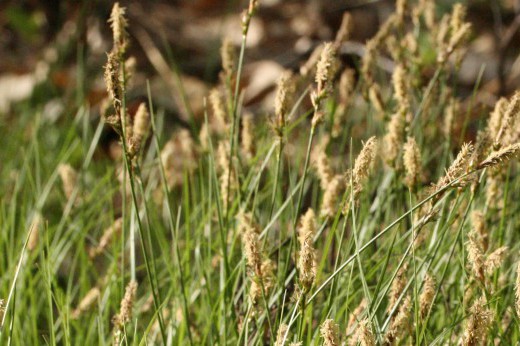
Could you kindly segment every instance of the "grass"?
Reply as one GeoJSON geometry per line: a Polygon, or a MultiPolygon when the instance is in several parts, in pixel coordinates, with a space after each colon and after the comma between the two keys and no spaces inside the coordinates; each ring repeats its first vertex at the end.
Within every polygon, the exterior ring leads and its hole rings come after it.
{"type": "MultiPolygon", "coordinates": [[[[456,73],[468,37],[452,18],[441,40],[442,22],[438,17],[432,28],[423,15],[412,26],[413,11],[391,17],[398,21],[372,41],[377,48],[369,54],[386,55],[405,70],[406,80],[395,81],[368,55],[356,61],[357,81],[351,95],[341,96],[337,81],[342,70],[333,71],[335,57],[322,54],[316,68],[319,81],[294,71],[295,91],[282,112],[262,111],[255,115],[253,136],[256,152],[248,159],[242,150],[241,120],[244,110],[240,79],[244,63],[248,21],[256,13],[253,0],[245,16],[242,44],[234,67],[223,75],[219,91],[227,114],[223,129],[209,103],[202,120],[190,119],[190,130],[170,132],[164,110],[157,109],[148,86],[148,129],[135,156],[132,150],[136,123],[124,107],[128,101],[124,48],[113,46],[122,67],[108,72],[120,74],[121,95],[112,98],[108,113],[117,116],[112,124],[84,99],[84,81],[79,81],[76,93],[62,96],[70,106],[56,122],[41,115],[46,91],[14,106],[17,116],[1,115],[0,128],[4,134],[0,156],[0,295],[2,299],[1,344],[211,344],[338,344],[517,344],[520,339],[517,299],[518,206],[520,185],[515,157],[518,151],[519,95],[512,96],[498,118],[476,107],[478,86],[448,124],[445,119],[452,104],[463,104],[457,96],[456,73]],[[102,150],[101,139],[112,127],[116,130],[120,155],[113,159],[102,150]],[[341,182],[330,215],[322,214],[324,195],[334,176],[341,182]],[[414,170],[402,150],[407,137],[415,137],[420,155],[414,170]],[[384,114],[379,114],[372,99],[363,97],[372,88],[371,79],[380,86],[384,114]],[[102,235],[120,217],[123,223],[103,244],[102,235]],[[76,169],[72,183],[60,172],[65,163],[76,169]],[[332,136],[334,120],[344,110],[339,137],[332,136]],[[426,274],[436,282],[427,300],[424,296],[426,274]],[[456,156],[468,138],[476,147],[466,155],[456,156]],[[302,217],[311,207],[317,216],[303,226],[302,217]],[[404,38],[408,32],[419,44],[414,49],[404,38]],[[405,175],[414,173],[418,184],[408,184],[405,175]],[[379,143],[377,151],[367,144],[373,135],[379,143]],[[88,251],[98,246],[103,251],[93,259],[88,251]],[[211,131],[207,138],[197,132],[205,125],[211,131]],[[395,94],[401,82],[406,101],[395,94]],[[134,280],[138,286],[135,294],[126,288],[134,280]],[[405,42],[392,48],[392,38],[405,42]],[[502,256],[493,251],[508,246],[502,256]],[[474,214],[482,214],[481,228],[474,214]]],[[[78,71],[86,79],[84,51],[78,47],[78,71]]],[[[338,49],[344,41],[337,38],[331,49],[338,49]]],[[[465,18],[454,10],[452,17],[465,18]]]]}

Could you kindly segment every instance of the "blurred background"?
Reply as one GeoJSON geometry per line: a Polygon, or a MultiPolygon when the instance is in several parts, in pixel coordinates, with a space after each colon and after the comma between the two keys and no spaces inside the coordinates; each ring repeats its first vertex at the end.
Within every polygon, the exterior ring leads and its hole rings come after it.
{"type": "MultiPolygon", "coordinates": [[[[0,112],[10,117],[16,117],[16,104],[23,99],[42,109],[42,116],[50,121],[57,121],[70,106],[89,106],[93,117],[99,117],[97,107],[106,94],[102,74],[107,52],[113,43],[107,21],[113,3],[109,1],[19,0],[4,1],[0,2],[0,112]]],[[[129,53],[136,60],[136,72],[129,95],[130,108],[147,97],[146,80],[150,83],[154,103],[166,110],[167,118],[173,122],[186,123],[190,113],[200,120],[203,113],[203,99],[218,81],[220,66],[219,48],[224,37],[229,38],[238,49],[241,41],[240,13],[247,5],[247,1],[201,0],[178,0],[174,1],[121,1],[121,5],[127,8],[131,46],[129,53]]],[[[352,38],[343,48],[341,58],[345,64],[357,67],[363,53],[364,44],[377,30],[380,24],[394,9],[394,1],[362,0],[292,0],[261,0],[258,15],[254,17],[248,37],[243,80],[245,105],[253,109],[271,111],[275,82],[284,69],[297,70],[320,42],[333,39],[345,11],[352,12],[354,21],[352,38]]],[[[518,87],[520,79],[520,61],[518,57],[520,38],[520,2],[516,0],[484,0],[464,2],[468,7],[467,19],[473,23],[473,34],[465,58],[456,74],[460,86],[457,93],[463,96],[471,94],[477,82],[481,88],[476,102],[487,108],[500,96],[508,95],[518,87]]],[[[450,12],[454,1],[439,1],[438,11],[450,12]]],[[[382,61],[386,68],[392,69],[392,61],[382,61]]],[[[423,74],[426,79],[432,71],[424,70],[423,74]]]]}

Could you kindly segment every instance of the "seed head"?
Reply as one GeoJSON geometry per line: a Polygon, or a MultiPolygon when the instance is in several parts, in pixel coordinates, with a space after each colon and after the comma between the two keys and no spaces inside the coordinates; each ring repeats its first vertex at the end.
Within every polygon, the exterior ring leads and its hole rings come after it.
{"type": "Polygon", "coordinates": [[[394,341],[406,332],[409,328],[409,323],[412,307],[411,302],[411,298],[408,294],[405,299],[402,301],[397,314],[393,319],[387,332],[385,336],[386,341],[390,344],[393,344],[394,341]]]}
{"type": "Polygon", "coordinates": [[[277,333],[277,337],[274,345],[277,346],[282,346],[286,343],[284,342],[289,339],[288,337],[288,333],[289,329],[288,325],[284,323],[281,323],[278,329],[277,333]]]}
{"type": "Polygon", "coordinates": [[[298,231],[298,238],[300,245],[300,250],[297,267],[298,265],[299,281],[304,292],[308,292],[314,282],[316,274],[316,255],[314,247],[313,248],[314,235],[316,231],[316,218],[313,210],[309,209],[301,219],[298,231]]]}
{"type": "Polygon", "coordinates": [[[419,300],[420,308],[420,315],[422,319],[426,318],[429,312],[432,305],[435,294],[435,282],[433,278],[428,274],[425,275],[423,287],[419,300]]]}
{"type": "Polygon", "coordinates": [[[292,74],[290,71],[285,71],[282,75],[278,81],[275,102],[275,125],[274,123],[275,130],[278,136],[282,136],[285,126],[289,112],[293,94],[295,90],[295,86],[292,74]]]}
{"type": "Polygon", "coordinates": [[[352,173],[352,182],[353,184],[352,189],[355,196],[357,196],[362,192],[363,185],[366,181],[374,165],[375,160],[377,152],[377,140],[375,135],[367,140],[358,156],[355,161],[352,173]]]}
{"type": "Polygon", "coordinates": [[[222,63],[222,67],[225,76],[229,78],[233,75],[235,67],[236,53],[233,44],[229,38],[225,38],[222,43],[220,51],[222,63]]]}
{"type": "Polygon", "coordinates": [[[113,36],[114,51],[121,55],[125,53],[128,44],[127,40],[127,36],[126,29],[128,25],[127,19],[125,17],[126,8],[120,6],[118,2],[116,2],[113,7],[110,15],[109,22],[111,25],[113,36]]]}
{"type": "Polygon", "coordinates": [[[227,112],[226,114],[224,103],[221,97],[220,91],[216,87],[210,91],[209,100],[212,107],[214,117],[216,121],[216,127],[218,132],[222,133],[226,131],[228,127],[228,123],[227,112]]]}
{"type": "Polygon", "coordinates": [[[357,345],[366,346],[375,346],[376,342],[375,337],[373,333],[370,321],[367,318],[358,323],[356,333],[349,343],[349,345],[353,346],[357,345]]]}
{"type": "Polygon", "coordinates": [[[515,143],[517,144],[512,144],[491,153],[485,160],[478,164],[477,169],[481,169],[489,167],[493,167],[507,163],[510,160],[515,157],[517,157],[520,152],[520,143],[515,143]]]}
{"type": "Polygon", "coordinates": [[[34,216],[30,226],[30,235],[28,240],[27,247],[29,251],[33,251],[37,247],[39,243],[39,239],[40,229],[42,225],[43,220],[41,214],[37,212],[34,216]]]}
{"type": "Polygon", "coordinates": [[[324,346],[339,346],[340,344],[339,333],[339,326],[331,319],[326,319],[320,328],[320,333],[322,337],[323,339],[324,337],[324,346]]]}
{"type": "Polygon", "coordinates": [[[112,225],[105,230],[97,246],[90,249],[89,252],[89,257],[92,259],[96,257],[105,251],[110,243],[111,243],[115,235],[121,234],[123,225],[123,218],[117,218],[112,225]]]}
{"type": "Polygon", "coordinates": [[[122,329],[124,325],[131,320],[133,307],[135,300],[137,289],[137,282],[132,280],[128,284],[125,291],[125,294],[121,302],[119,314],[114,317],[113,322],[116,328],[122,329]]]}
{"type": "Polygon", "coordinates": [[[405,181],[410,190],[414,191],[418,183],[421,179],[422,175],[422,161],[420,152],[417,143],[413,137],[408,137],[407,141],[403,148],[403,160],[406,173],[405,181]]]}
{"type": "Polygon", "coordinates": [[[491,324],[493,320],[493,313],[490,309],[485,306],[486,302],[485,297],[482,296],[476,300],[470,310],[471,315],[470,316],[465,327],[463,338],[463,345],[466,346],[479,345],[483,343],[487,340],[488,331],[491,324]]]}
{"type": "Polygon", "coordinates": [[[508,101],[505,97],[501,97],[496,103],[494,109],[491,113],[487,125],[487,132],[489,139],[493,142],[498,142],[499,140],[498,136],[502,125],[503,118],[508,106],[508,101]]]}
{"type": "Polygon", "coordinates": [[[345,184],[344,179],[342,175],[335,175],[327,185],[324,192],[323,197],[322,203],[320,211],[321,216],[333,218],[336,214],[338,210],[338,202],[344,189],[345,184]]]}
{"type": "Polygon", "coordinates": [[[336,71],[336,59],[337,49],[334,43],[329,42],[325,44],[321,53],[320,58],[317,64],[317,68],[315,80],[317,84],[316,99],[322,99],[328,95],[332,86],[332,82],[334,75],[336,71]]]}
{"type": "Polygon", "coordinates": [[[389,293],[389,302],[388,306],[387,311],[392,311],[395,305],[404,289],[406,285],[406,272],[408,268],[408,264],[406,262],[398,271],[392,283],[389,293]]]}
{"type": "Polygon", "coordinates": [[[254,120],[252,114],[245,114],[242,118],[241,144],[241,151],[246,160],[249,161],[254,157],[255,153],[255,127],[254,120]]]}

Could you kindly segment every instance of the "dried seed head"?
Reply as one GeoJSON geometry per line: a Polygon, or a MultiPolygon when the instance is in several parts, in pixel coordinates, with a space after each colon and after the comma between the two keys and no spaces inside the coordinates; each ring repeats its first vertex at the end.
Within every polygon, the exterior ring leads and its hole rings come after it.
{"type": "Polygon", "coordinates": [[[259,239],[259,234],[260,232],[257,225],[253,221],[251,213],[242,213],[238,216],[239,222],[239,231],[241,235],[245,255],[247,263],[249,267],[257,276],[261,276],[261,245],[259,239]]]}
{"type": "Polygon", "coordinates": [[[222,68],[226,77],[229,78],[233,75],[235,67],[236,54],[234,45],[229,38],[225,38],[222,43],[220,51],[222,63],[222,68]]]}
{"type": "Polygon", "coordinates": [[[223,100],[222,100],[220,92],[216,87],[210,91],[209,100],[212,107],[216,130],[220,133],[226,132],[228,128],[228,119],[223,100]]]}
{"type": "Polygon", "coordinates": [[[118,54],[122,55],[126,50],[128,42],[126,30],[128,23],[125,17],[126,8],[120,6],[117,1],[113,6],[109,20],[112,29],[113,35],[113,39],[114,49],[118,54]]]}
{"type": "Polygon", "coordinates": [[[321,216],[333,218],[336,214],[338,210],[338,202],[344,190],[345,185],[343,175],[335,175],[327,185],[324,192],[323,197],[320,213],[321,216]]]}
{"type": "Polygon", "coordinates": [[[408,92],[409,88],[408,84],[408,80],[405,69],[403,65],[399,64],[394,70],[392,77],[392,80],[395,93],[395,98],[398,103],[399,108],[408,107],[408,92]]]}
{"type": "Polygon", "coordinates": [[[349,102],[352,96],[355,86],[356,81],[355,78],[355,70],[350,68],[345,68],[340,77],[339,88],[340,103],[346,106],[349,102]]]}
{"type": "Polygon", "coordinates": [[[124,326],[127,323],[131,320],[133,307],[135,301],[137,289],[137,282],[133,280],[128,283],[126,287],[125,294],[121,302],[120,309],[119,313],[113,317],[113,323],[115,328],[121,330],[124,326]]]}
{"type": "Polygon", "coordinates": [[[245,114],[242,118],[241,144],[241,151],[246,160],[249,161],[254,157],[255,153],[255,126],[252,114],[245,114]]]}
{"type": "Polygon", "coordinates": [[[453,8],[450,20],[450,27],[452,31],[452,32],[456,32],[458,30],[463,26],[466,15],[466,8],[463,4],[459,3],[456,3],[453,7],[453,8]]]}
{"type": "Polygon", "coordinates": [[[478,236],[473,229],[468,235],[468,241],[466,245],[467,249],[468,257],[468,262],[470,266],[472,272],[475,278],[484,283],[484,278],[485,258],[484,254],[480,246],[479,247],[478,236]]]}
{"type": "MultiPolygon", "coordinates": [[[[120,121],[120,114],[122,99],[122,85],[120,75],[120,66],[119,59],[114,51],[107,54],[107,62],[105,66],[104,78],[108,93],[113,105],[116,112],[114,120],[120,121]]],[[[109,123],[114,126],[115,124],[109,123]]]]}
{"type": "Polygon", "coordinates": [[[384,115],[385,111],[385,109],[384,104],[379,85],[377,83],[373,83],[369,89],[369,99],[372,105],[376,111],[376,116],[380,118],[384,115]]]}
{"type": "Polygon", "coordinates": [[[322,189],[326,189],[326,188],[331,181],[334,174],[330,164],[330,161],[326,153],[326,149],[330,140],[329,136],[323,136],[319,144],[314,149],[312,153],[312,164],[314,167],[320,181],[320,185],[322,189]]]}
{"type": "Polygon", "coordinates": [[[67,199],[70,199],[72,195],[77,184],[78,176],[76,171],[68,164],[60,164],[58,167],[58,173],[62,181],[63,187],[64,192],[67,199]]]}
{"type": "Polygon", "coordinates": [[[139,106],[136,112],[135,117],[133,128],[133,135],[141,140],[146,136],[150,123],[150,116],[147,109],[146,105],[143,101],[139,106]]]}
{"type": "Polygon", "coordinates": [[[295,90],[295,86],[292,74],[293,73],[289,71],[285,71],[282,75],[278,81],[275,102],[275,122],[274,127],[276,132],[278,136],[282,136],[290,109],[290,105],[292,101],[292,97],[295,90]]]}
{"type": "Polygon", "coordinates": [[[492,275],[495,270],[499,268],[502,264],[505,256],[509,247],[505,246],[499,248],[488,255],[484,263],[484,268],[487,275],[492,275]]]}
{"type": "Polygon", "coordinates": [[[475,345],[479,345],[487,341],[488,330],[493,320],[493,313],[490,309],[485,306],[486,302],[485,297],[482,296],[476,300],[470,310],[471,315],[467,321],[464,332],[463,339],[463,345],[466,346],[475,345]]]}
{"type": "Polygon", "coordinates": [[[478,236],[480,240],[480,245],[483,250],[483,251],[487,251],[488,243],[488,235],[485,218],[483,213],[481,211],[475,210],[471,213],[471,221],[473,228],[475,232],[478,236]]]}
{"type": "Polygon", "coordinates": [[[487,125],[487,130],[488,138],[493,142],[498,142],[499,138],[498,137],[499,132],[502,125],[503,118],[508,106],[508,101],[505,97],[501,97],[496,103],[494,109],[490,114],[487,125]]]}
{"type": "Polygon", "coordinates": [[[121,234],[123,226],[123,218],[119,218],[114,221],[114,223],[104,231],[98,245],[94,247],[89,250],[89,257],[92,259],[104,252],[112,241],[115,235],[121,234]]]}
{"type": "Polygon", "coordinates": [[[364,319],[358,324],[355,336],[350,341],[349,345],[353,346],[357,345],[366,346],[375,346],[376,342],[375,337],[373,333],[370,321],[368,319],[364,319]]]}
{"type": "Polygon", "coordinates": [[[127,85],[132,85],[133,81],[133,77],[135,76],[137,63],[136,57],[132,56],[127,59],[126,60],[124,64],[124,71],[125,80],[127,85]]]}
{"type": "Polygon", "coordinates": [[[495,149],[505,145],[512,144],[516,141],[518,141],[518,121],[520,118],[520,91],[516,91],[510,101],[505,111],[502,121],[501,127],[498,134],[494,144],[495,149]]]}
{"type": "Polygon", "coordinates": [[[393,344],[394,341],[406,332],[409,328],[409,323],[412,307],[411,298],[408,294],[401,303],[399,310],[397,314],[393,319],[387,332],[385,336],[385,340],[390,344],[393,344]]]}
{"type": "MultiPolygon", "coordinates": [[[[474,151],[473,145],[469,143],[465,143],[462,147],[456,158],[448,169],[445,174],[434,186],[434,191],[439,191],[449,185],[453,183],[456,179],[461,178],[462,175],[468,171],[470,162],[474,151]]],[[[468,179],[460,179],[456,185],[460,187],[466,186],[468,182],[468,179]]]]}
{"type": "Polygon", "coordinates": [[[376,137],[374,136],[367,140],[358,156],[355,161],[352,173],[352,189],[355,196],[359,195],[361,193],[363,186],[367,179],[374,165],[377,152],[377,147],[378,143],[376,137]]]}
{"type": "Polygon", "coordinates": [[[345,12],[343,15],[341,24],[336,36],[335,41],[337,45],[349,40],[352,28],[352,16],[349,12],[345,12]]]}
{"type": "Polygon", "coordinates": [[[89,290],[85,296],[82,299],[78,305],[77,308],[72,311],[71,316],[72,319],[77,319],[80,315],[89,310],[92,306],[98,299],[99,298],[101,293],[98,287],[93,287],[93,288],[89,290]]]}
{"type": "Polygon", "coordinates": [[[428,314],[432,305],[435,294],[435,282],[433,278],[428,274],[426,274],[422,291],[419,299],[420,311],[420,316],[423,320],[428,314]]]}
{"type": "Polygon", "coordinates": [[[476,169],[481,169],[489,167],[494,167],[498,165],[504,164],[513,158],[518,156],[520,152],[520,143],[515,143],[517,144],[512,144],[493,152],[483,161],[477,165],[476,169]]]}
{"type": "Polygon", "coordinates": [[[264,259],[261,264],[260,268],[260,272],[254,275],[252,279],[251,286],[249,294],[252,302],[255,304],[259,301],[259,299],[265,295],[267,297],[269,293],[275,282],[275,278],[274,274],[275,266],[273,262],[269,259],[264,259]]]}
{"type": "Polygon", "coordinates": [[[417,143],[413,137],[408,137],[407,141],[403,148],[403,160],[406,173],[405,181],[410,190],[414,191],[418,183],[421,179],[422,175],[422,161],[420,152],[417,143]]]}
{"type": "Polygon", "coordinates": [[[320,333],[322,338],[324,338],[324,342],[323,345],[326,346],[339,346],[340,344],[339,333],[339,326],[331,319],[326,319],[320,328],[320,333]]]}
{"type": "Polygon", "coordinates": [[[334,77],[336,70],[337,64],[336,60],[337,48],[334,43],[328,42],[324,46],[317,64],[317,68],[315,80],[317,84],[317,98],[322,99],[328,95],[332,86],[332,81],[334,77]]]}
{"type": "Polygon", "coordinates": [[[401,111],[397,111],[399,112],[394,113],[391,118],[387,128],[387,133],[383,139],[384,143],[384,152],[385,162],[391,167],[396,168],[399,166],[398,159],[403,143],[405,134],[406,119],[405,118],[406,114],[401,111]]]}
{"type": "Polygon", "coordinates": [[[406,262],[398,271],[392,283],[389,293],[389,302],[388,306],[387,311],[392,311],[395,305],[404,289],[406,285],[406,272],[408,268],[408,264],[406,262]]]}
{"type": "Polygon", "coordinates": [[[274,345],[277,346],[282,346],[286,343],[284,342],[289,339],[288,334],[289,328],[287,324],[283,323],[281,323],[278,329],[277,334],[276,340],[274,345]]]}
{"type": "Polygon", "coordinates": [[[360,320],[361,316],[361,315],[366,308],[367,306],[367,301],[364,297],[359,304],[353,311],[349,319],[346,331],[347,334],[350,334],[353,330],[353,328],[356,322],[360,320]]]}
{"type": "Polygon", "coordinates": [[[314,282],[316,274],[316,252],[313,246],[314,236],[316,229],[316,218],[313,210],[309,209],[301,219],[299,228],[298,229],[298,238],[300,245],[300,251],[297,265],[298,267],[299,281],[304,292],[308,292],[314,282]]]}

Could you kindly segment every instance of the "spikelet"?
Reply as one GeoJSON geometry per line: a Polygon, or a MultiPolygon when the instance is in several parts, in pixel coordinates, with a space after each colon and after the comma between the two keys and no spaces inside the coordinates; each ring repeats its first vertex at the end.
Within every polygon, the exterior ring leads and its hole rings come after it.
{"type": "Polygon", "coordinates": [[[373,136],[366,141],[360,153],[356,159],[354,165],[352,172],[352,190],[355,198],[362,192],[363,186],[372,170],[374,165],[377,152],[377,140],[375,136],[373,136]]]}
{"type": "Polygon", "coordinates": [[[345,118],[347,111],[355,86],[355,71],[347,67],[342,73],[340,77],[339,86],[339,104],[334,116],[333,128],[331,133],[334,138],[338,137],[340,135],[343,128],[345,118]]]}
{"type": "Polygon", "coordinates": [[[125,17],[126,8],[120,6],[117,1],[113,6],[109,20],[113,34],[113,40],[114,50],[117,54],[121,55],[125,53],[128,44],[128,40],[126,30],[128,23],[125,17]]]}
{"type": "Polygon", "coordinates": [[[71,317],[72,319],[76,319],[80,317],[80,315],[89,310],[93,305],[99,298],[101,293],[98,287],[92,287],[82,299],[76,308],[71,313],[71,317]]]}
{"type": "Polygon", "coordinates": [[[289,328],[287,324],[283,323],[281,323],[278,328],[276,340],[274,346],[283,346],[287,340],[289,340],[288,334],[289,328]]]}
{"type": "Polygon", "coordinates": [[[135,301],[137,289],[137,282],[133,280],[128,283],[125,290],[125,294],[122,300],[120,305],[120,309],[118,314],[114,316],[113,321],[115,328],[121,330],[124,326],[127,323],[131,320],[133,307],[135,301]]]}
{"type": "Polygon", "coordinates": [[[369,89],[368,93],[369,99],[372,105],[376,112],[376,117],[381,118],[382,118],[385,112],[384,102],[383,101],[379,85],[377,83],[373,83],[369,89]]]}
{"type": "MultiPolygon", "coordinates": [[[[143,101],[139,106],[135,114],[134,122],[131,133],[131,140],[129,144],[128,149],[130,156],[135,155],[140,149],[147,134],[148,129],[150,124],[150,116],[147,109],[146,105],[143,101]]],[[[128,131],[127,136],[128,138],[128,131]]]]}
{"type": "Polygon", "coordinates": [[[318,108],[320,102],[330,94],[332,86],[332,83],[337,66],[336,56],[337,52],[337,48],[334,43],[328,42],[324,46],[317,64],[315,80],[317,86],[311,97],[315,108],[318,108]]]}
{"type": "Polygon", "coordinates": [[[92,259],[96,257],[107,249],[108,246],[112,241],[115,235],[121,234],[123,225],[123,218],[117,218],[112,225],[105,230],[97,246],[90,249],[89,252],[89,257],[92,259]]]}
{"type": "Polygon", "coordinates": [[[314,282],[316,274],[316,252],[313,246],[314,237],[316,230],[316,218],[313,209],[308,209],[308,211],[302,216],[298,230],[298,238],[300,245],[300,251],[297,264],[300,284],[303,292],[308,292],[312,286],[314,282]]]}
{"type": "Polygon", "coordinates": [[[468,256],[468,262],[471,269],[472,273],[476,279],[483,283],[485,278],[484,276],[485,256],[480,247],[477,239],[477,235],[473,229],[468,235],[468,241],[466,245],[467,249],[468,256]]]}
{"type": "Polygon", "coordinates": [[[488,157],[477,165],[476,169],[481,169],[490,167],[494,167],[498,165],[502,165],[506,163],[513,158],[518,156],[520,152],[520,143],[519,143],[509,145],[491,153],[488,157]]]}
{"type": "Polygon", "coordinates": [[[335,40],[336,45],[338,45],[349,40],[352,28],[352,16],[349,12],[345,12],[343,15],[341,24],[339,29],[338,30],[335,40]]]}
{"type": "Polygon", "coordinates": [[[367,306],[367,301],[364,297],[359,304],[352,312],[349,318],[348,325],[347,324],[346,334],[349,334],[353,332],[353,328],[355,324],[361,317],[361,315],[366,308],[367,306]]]}
{"type": "Polygon", "coordinates": [[[137,62],[136,57],[132,56],[127,59],[126,60],[124,64],[124,77],[127,87],[133,85],[133,80],[136,73],[137,62]]]}
{"type": "Polygon", "coordinates": [[[520,318],[520,263],[519,261],[516,267],[516,275],[515,292],[515,296],[516,300],[515,301],[516,313],[520,318]]]}
{"type": "Polygon", "coordinates": [[[389,328],[385,336],[386,343],[392,344],[395,340],[403,335],[409,328],[409,323],[412,306],[411,302],[411,298],[408,294],[401,303],[397,315],[393,318],[389,328]]]}
{"type": "Polygon", "coordinates": [[[463,26],[466,15],[466,7],[460,3],[456,3],[453,7],[453,8],[450,20],[450,28],[452,32],[456,32],[458,30],[463,26]]]}
{"type": "Polygon", "coordinates": [[[435,293],[435,282],[433,278],[428,274],[426,274],[424,280],[422,291],[419,298],[420,316],[423,320],[427,316],[429,312],[432,305],[435,293]]]}
{"type": "Polygon", "coordinates": [[[324,217],[328,217],[333,218],[336,214],[338,210],[338,201],[339,201],[345,186],[344,179],[342,175],[335,175],[327,185],[324,192],[323,197],[322,204],[320,210],[320,215],[324,217]]]}
{"type": "Polygon", "coordinates": [[[42,226],[43,221],[42,217],[40,213],[36,213],[33,217],[33,219],[30,226],[30,234],[27,245],[27,249],[30,251],[34,251],[37,247],[39,243],[39,239],[40,229],[42,226]]]}
{"type": "Polygon", "coordinates": [[[481,211],[475,210],[471,214],[470,218],[473,228],[478,235],[480,243],[480,247],[486,252],[488,248],[488,234],[484,215],[481,211]]]}
{"type": "Polygon", "coordinates": [[[420,182],[422,175],[422,161],[420,152],[417,143],[413,137],[409,137],[403,148],[403,161],[406,172],[405,182],[411,191],[415,191],[416,186],[420,182]]]}
{"type": "Polygon", "coordinates": [[[238,215],[239,227],[238,229],[241,236],[244,252],[246,259],[248,267],[257,275],[261,274],[261,247],[259,239],[259,235],[260,231],[257,226],[253,221],[251,213],[245,213],[243,212],[238,215]]]}
{"type": "Polygon", "coordinates": [[[241,144],[241,151],[246,160],[249,161],[254,157],[255,153],[255,138],[254,133],[255,126],[252,114],[245,114],[242,118],[241,144]]]}
{"type": "Polygon", "coordinates": [[[399,64],[394,70],[392,76],[392,80],[393,86],[395,93],[395,98],[398,104],[399,108],[404,108],[408,107],[408,91],[409,89],[407,75],[406,71],[403,65],[399,64]]]}
{"type": "MultiPolygon", "coordinates": [[[[465,143],[462,147],[456,158],[446,172],[444,176],[440,178],[438,182],[434,186],[434,191],[439,191],[452,183],[461,176],[468,171],[471,158],[474,151],[474,146],[469,143],[465,143]]],[[[457,182],[456,186],[462,187],[466,186],[468,182],[468,179],[462,179],[457,182]]]]}
{"type": "Polygon", "coordinates": [[[378,45],[376,40],[373,38],[366,42],[364,54],[362,58],[361,73],[365,82],[365,87],[368,87],[374,84],[374,79],[373,72],[375,65],[377,57],[377,51],[378,45]]]}
{"type": "Polygon", "coordinates": [[[280,78],[277,83],[276,95],[275,100],[275,112],[274,129],[277,135],[280,137],[283,135],[283,131],[285,127],[287,119],[290,109],[290,105],[292,101],[293,94],[295,90],[295,86],[292,73],[291,71],[285,71],[280,78]]]}
{"type": "Polygon", "coordinates": [[[375,346],[376,342],[375,337],[373,333],[370,321],[368,319],[364,319],[358,324],[357,328],[356,333],[349,343],[350,346],[354,346],[358,345],[365,346],[375,346]]]}
{"type": "Polygon", "coordinates": [[[224,103],[221,97],[220,91],[216,87],[210,91],[209,98],[210,103],[213,111],[214,123],[215,130],[219,133],[225,133],[228,129],[229,123],[224,103]]]}
{"type": "Polygon", "coordinates": [[[325,190],[331,181],[334,174],[332,169],[330,165],[330,161],[326,153],[326,149],[330,140],[328,136],[323,136],[319,144],[315,148],[312,153],[312,164],[316,171],[318,177],[320,181],[320,185],[323,190],[325,190]]]}
{"type": "Polygon", "coordinates": [[[253,276],[250,289],[249,295],[251,300],[253,304],[257,304],[259,300],[264,296],[262,295],[268,296],[271,289],[274,285],[275,281],[274,270],[275,272],[275,264],[271,260],[267,258],[262,261],[260,268],[260,272],[254,276],[253,276]]]}
{"type": "Polygon", "coordinates": [[[384,152],[385,162],[391,167],[395,169],[399,167],[398,159],[402,146],[404,140],[406,123],[405,119],[405,115],[401,110],[394,113],[391,118],[387,128],[387,133],[383,139],[384,145],[384,152]]]}
{"type": "Polygon", "coordinates": [[[67,199],[70,199],[77,185],[78,176],[76,171],[68,164],[60,164],[58,167],[58,173],[62,181],[63,190],[65,195],[67,199]]]}
{"type": "Polygon", "coordinates": [[[230,170],[229,149],[229,142],[221,141],[219,144],[217,152],[217,162],[219,166],[221,173],[219,177],[220,181],[221,193],[223,204],[224,210],[226,210],[230,199],[237,186],[237,181],[235,173],[232,166],[230,170]]]}
{"type": "Polygon", "coordinates": [[[120,67],[119,60],[115,52],[111,52],[107,54],[107,62],[105,66],[104,78],[107,90],[110,100],[111,100],[116,114],[111,116],[105,117],[105,122],[117,129],[121,128],[121,115],[122,93],[122,85],[120,75],[120,67]]]}
{"type": "Polygon", "coordinates": [[[488,176],[486,180],[486,203],[489,207],[498,209],[502,209],[504,205],[504,200],[503,202],[504,194],[505,175],[504,171],[499,169],[500,170],[494,171],[495,170],[488,171],[488,176]]]}
{"type": "Polygon", "coordinates": [[[493,142],[497,142],[499,138],[498,139],[499,132],[501,128],[504,115],[508,106],[508,101],[504,96],[497,101],[493,110],[490,114],[487,125],[487,134],[489,139],[493,142]]]}
{"type": "Polygon", "coordinates": [[[394,309],[394,306],[398,300],[406,285],[406,272],[408,269],[408,263],[404,263],[398,271],[392,283],[389,293],[389,303],[387,309],[388,313],[394,309]]]}
{"type": "Polygon", "coordinates": [[[500,267],[501,263],[502,264],[508,248],[507,246],[503,246],[494,251],[490,254],[487,257],[484,263],[484,269],[487,275],[492,275],[495,270],[500,267]]]}
{"type": "Polygon", "coordinates": [[[466,324],[463,336],[463,345],[468,346],[479,345],[487,341],[488,330],[493,320],[493,312],[485,306],[486,302],[485,297],[481,296],[476,300],[470,310],[471,314],[466,324]]]}
{"type": "Polygon", "coordinates": [[[339,346],[340,344],[339,333],[339,326],[332,319],[328,319],[323,322],[323,323],[320,328],[320,334],[324,341],[323,345],[326,346],[339,346]]]}
{"type": "Polygon", "coordinates": [[[235,68],[236,53],[233,44],[229,38],[225,38],[222,43],[221,47],[220,52],[222,63],[222,67],[225,78],[231,78],[234,72],[235,68]]]}

